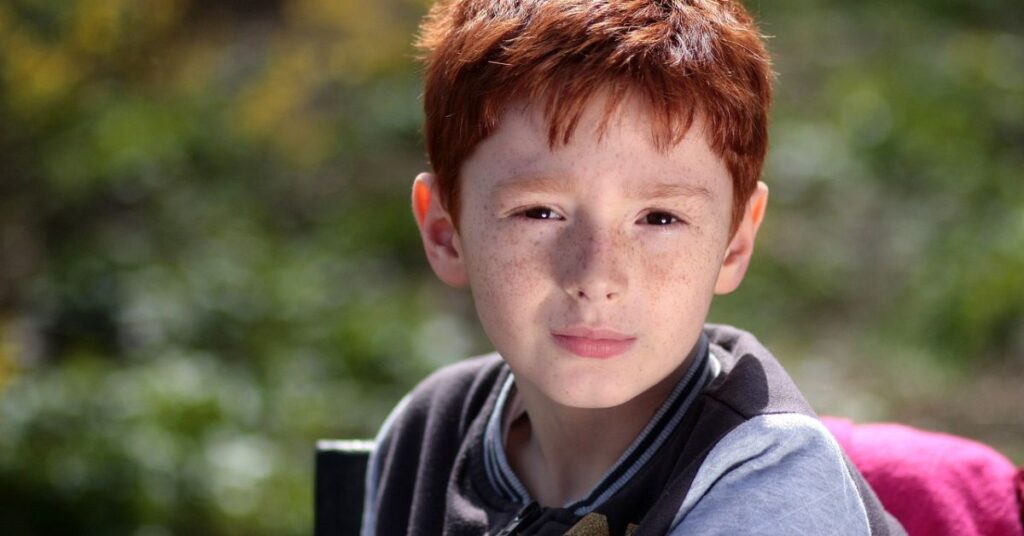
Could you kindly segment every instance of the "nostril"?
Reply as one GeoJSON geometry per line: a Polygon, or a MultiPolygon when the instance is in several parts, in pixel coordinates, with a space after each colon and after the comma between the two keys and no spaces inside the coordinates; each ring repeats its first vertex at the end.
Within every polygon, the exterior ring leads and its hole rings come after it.
{"type": "Polygon", "coordinates": [[[597,292],[590,294],[582,290],[577,290],[574,294],[576,298],[586,300],[590,300],[594,296],[604,296],[606,300],[614,300],[618,298],[620,292],[606,292],[608,293],[597,292]]]}

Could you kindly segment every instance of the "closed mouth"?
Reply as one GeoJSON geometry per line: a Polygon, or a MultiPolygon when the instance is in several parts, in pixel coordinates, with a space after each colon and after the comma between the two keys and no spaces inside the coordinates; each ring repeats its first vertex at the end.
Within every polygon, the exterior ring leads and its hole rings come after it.
{"type": "Polygon", "coordinates": [[[559,330],[551,333],[555,342],[564,349],[578,356],[583,357],[601,359],[606,359],[622,354],[632,347],[637,338],[614,330],[583,328],[572,328],[565,330],[559,330]]]}
{"type": "Polygon", "coordinates": [[[624,340],[635,339],[635,336],[627,334],[615,329],[607,327],[591,327],[578,325],[562,329],[554,330],[553,335],[558,336],[575,337],[596,340],[624,340]]]}

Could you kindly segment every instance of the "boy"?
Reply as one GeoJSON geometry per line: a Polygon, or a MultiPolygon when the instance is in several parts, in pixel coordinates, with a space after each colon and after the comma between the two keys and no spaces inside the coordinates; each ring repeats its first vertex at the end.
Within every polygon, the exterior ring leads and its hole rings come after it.
{"type": "Polygon", "coordinates": [[[414,180],[413,207],[430,265],[445,284],[470,287],[480,320],[498,353],[449,366],[428,378],[399,404],[382,428],[368,474],[363,534],[902,534],[777,363],[751,335],[730,327],[703,325],[714,294],[733,292],[744,276],[767,201],[767,187],[758,181],[765,153],[771,76],[768,56],[749,14],[732,0],[448,0],[434,6],[423,25],[420,44],[426,57],[426,135],[432,171],[414,180]]]}

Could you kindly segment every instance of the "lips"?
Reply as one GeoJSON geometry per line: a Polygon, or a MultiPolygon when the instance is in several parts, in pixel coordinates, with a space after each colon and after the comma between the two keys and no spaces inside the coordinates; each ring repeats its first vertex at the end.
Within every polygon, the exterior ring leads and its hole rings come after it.
{"type": "Polygon", "coordinates": [[[575,326],[569,328],[553,331],[552,335],[556,343],[561,347],[576,355],[587,358],[606,359],[622,354],[632,347],[637,338],[609,328],[593,328],[582,326],[575,326]]]}

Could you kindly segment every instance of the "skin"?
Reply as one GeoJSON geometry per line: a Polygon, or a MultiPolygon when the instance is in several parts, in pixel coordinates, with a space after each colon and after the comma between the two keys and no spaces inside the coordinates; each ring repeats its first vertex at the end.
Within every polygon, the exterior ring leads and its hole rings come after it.
{"type": "Polygon", "coordinates": [[[512,369],[527,414],[513,422],[505,448],[511,465],[532,495],[544,506],[561,506],[586,494],[646,425],[686,368],[715,294],[730,293],[740,284],[748,266],[767,200],[767,186],[759,183],[734,234],[730,235],[732,180],[722,160],[707,145],[700,116],[680,144],[660,153],[652,144],[644,107],[632,98],[619,106],[603,135],[597,132],[605,105],[600,97],[588,105],[570,143],[550,150],[543,115],[536,106],[513,106],[504,114],[495,133],[481,144],[461,168],[462,191],[460,229],[454,227],[451,216],[438,201],[435,176],[423,172],[414,181],[413,204],[428,260],[438,277],[451,286],[470,288],[484,331],[512,369]],[[634,340],[623,353],[604,359],[579,356],[558,343],[556,335],[571,327],[610,329],[634,340]]]}

